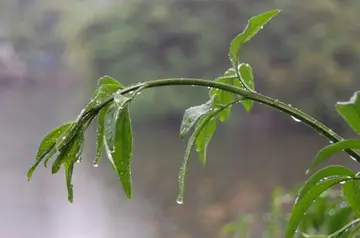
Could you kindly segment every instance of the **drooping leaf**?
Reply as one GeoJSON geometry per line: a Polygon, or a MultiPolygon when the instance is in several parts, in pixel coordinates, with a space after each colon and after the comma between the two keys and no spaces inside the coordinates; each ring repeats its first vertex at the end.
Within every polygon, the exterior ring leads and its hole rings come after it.
{"type": "Polygon", "coordinates": [[[96,138],[96,147],[97,153],[96,151],[96,156],[93,163],[94,166],[97,166],[102,155],[104,148],[104,136],[105,118],[106,114],[110,105],[111,104],[107,105],[103,108],[100,111],[98,115],[97,133],[96,138]]]}
{"type": "Polygon", "coordinates": [[[69,122],[65,124],[56,128],[45,136],[41,142],[37,152],[36,155],[35,162],[29,170],[27,174],[28,181],[29,180],[30,180],[32,176],[32,175],[39,163],[48,155],[54,155],[54,153],[52,153],[53,149],[54,149],[56,140],[72,125],[76,122],[69,122]]]}
{"type": "Polygon", "coordinates": [[[338,112],[345,120],[352,129],[358,134],[360,134],[360,91],[353,93],[353,95],[348,102],[339,102],[336,104],[336,108],[338,112]]]}
{"type": "Polygon", "coordinates": [[[354,139],[347,139],[349,140],[344,140],[327,146],[320,150],[313,161],[310,167],[307,171],[308,174],[310,172],[321,163],[324,162],[337,153],[347,149],[360,149],[360,140],[354,139]]]}
{"type": "Polygon", "coordinates": [[[214,99],[216,95],[213,95],[210,100],[205,103],[198,106],[190,107],[189,109],[185,110],[181,124],[180,131],[180,138],[184,138],[187,134],[202,116],[208,113],[212,108],[214,101],[214,99]]]}
{"type": "Polygon", "coordinates": [[[223,110],[224,110],[229,107],[233,104],[238,102],[239,101],[234,101],[215,109],[206,114],[203,119],[201,119],[195,129],[195,130],[189,139],[185,152],[184,158],[181,168],[180,166],[179,179],[179,192],[177,200],[177,203],[181,204],[183,203],[184,195],[185,179],[187,171],[187,167],[190,156],[190,154],[196,142],[196,140],[202,130],[211,119],[215,120],[214,116],[215,117],[223,110]]]}
{"type": "Polygon", "coordinates": [[[355,173],[351,170],[343,166],[336,165],[332,165],[322,169],[318,171],[313,175],[310,177],[299,191],[298,194],[298,198],[300,199],[314,186],[321,181],[324,180],[328,179],[329,177],[344,176],[354,177],[355,173]]]}
{"type": "Polygon", "coordinates": [[[74,163],[79,160],[83,151],[84,143],[84,131],[85,133],[84,129],[83,131],[76,135],[73,140],[62,148],[59,152],[59,153],[52,166],[52,173],[54,174],[58,172],[63,164],[69,164],[74,163]]]}
{"type": "Polygon", "coordinates": [[[251,39],[259,30],[263,28],[264,25],[280,12],[280,10],[272,10],[253,17],[249,19],[248,23],[244,31],[234,38],[231,43],[229,49],[229,57],[232,64],[235,69],[237,68],[240,52],[243,45],[245,43],[251,39]]]}
{"type": "Polygon", "coordinates": [[[349,180],[349,178],[345,177],[338,177],[334,178],[331,178],[327,180],[318,183],[310,189],[308,191],[301,199],[298,199],[293,208],[287,225],[285,238],[293,238],[299,223],[303,217],[307,210],[316,198],[320,196],[321,194],[332,186],[333,186],[341,182],[349,180]]]}
{"type": "MultiPolygon", "coordinates": [[[[212,88],[210,91],[210,97],[217,96],[213,104],[213,108],[219,108],[224,105],[231,103],[233,100],[234,94],[220,89],[212,88]]],[[[214,80],[217,82],[223,83],[239,87],[243,87],[242,86],[238,79],[234,77],[221,77],[214,80]]],[[[227,120],[230,114],[231,110],[231,106],[230,106],[220,111],[219,115],[219,119],[223,122],[227,120]]]]}
{"type": "Polygon", "coordinates": [[[73,192],[72,177],[74,166],[75,163],[73,162],[71,163],[66,163],[65,166],[65,175],[67,188],[68,196],[68,201],[72,203],[73,201],[73,192]]]}
{"type": "MultiPolygon", "coordinates": [[[[216,118],[212,118],[206,123],[200,132],[196,139],[196,150],[198,154],[201,163],[202,163],[204,167],[206,163],[206,153],[208,145],[215,132],[217,123],[216,118]]],[[[199,121],[198,125],[196,126],[202,126],[202,122],[199,121]]]]}
{"type": "Polygon", "coordinates": [[[109,106],[105,119],[104,136],[104,140],[105,150],[110,161],[114,169],[117,173],[122,183],[125,194],[128,198],[132,198],[132,190],[131,167],[131,161],[133,141],[129,106],[125,97],[119,94],[118,102],[120,101],[120,97],[124,97],[125,99],[123,100],[124,104],[115,103],[109,106]]]}
{"type": "Polygon", "coordinates": [[[342,186],[343,195],[348,203],[352,208],[359,218],[360,216],[360,181],[358,180],[352,180],[350,181],[346,181],[342,186]]]}
{"type": "MultiPolygon", "coordinates": [[[[254,83],[254,79],[251,66],[248,64],[240,64],[239,67],[239,74],[242,79],[243,83],[244,83],[252,90],[256,89],[255,88],[254,83]]],[[[242,103],[247,112],[251,111],[251,110],[253,106],[253,101],[251,100],[244,100],[242,103]]]]}
{"type": "Polygon", "coordinates": [[[107,75],[106,75],[102,77],[98,80],[97,85],[99,87],[103,86],[101,85],[109,84],[118,85],[120,88],[121,89],[125,88],[120,82],[111,77],[107,75]]]}

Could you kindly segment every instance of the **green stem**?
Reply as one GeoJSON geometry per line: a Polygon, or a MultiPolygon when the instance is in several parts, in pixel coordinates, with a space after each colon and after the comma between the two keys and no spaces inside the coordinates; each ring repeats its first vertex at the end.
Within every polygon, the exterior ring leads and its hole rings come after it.
{"type": "MultiPolygon", "coordinates": [[[[320,122],[314,118],[308,115],[300,110],[289,105],[267,96],[261,94],[256,92],[250,91],[234,86],[210,80],[199,79],[193,78],[174,78],[172,79],[162,79],[149,81],[130,86],[120,91],[121,94],[126,94],[134,91],[140,88],[150,88],[166,86],[185,85],[208,87],[220,89],[229,92],[242,96],[245,99],[250,99],[278,110],[283,112],[291,116],[305,124],[309,126],[316,131],[321,135],[328,138],[331,143],[335,143],[344,140],[342,137],[320,122]]],[[[352,158],[359,162],[360,162],[360,155],[357,151],[349,149],[350,150],[345,150],[352,158]]],[[[107,102],[100,106],[101,108],[114,99],[112,98],[107,101],[107,102]]],[[[237,77],[227,77],[233,79],[237,77]]]]}

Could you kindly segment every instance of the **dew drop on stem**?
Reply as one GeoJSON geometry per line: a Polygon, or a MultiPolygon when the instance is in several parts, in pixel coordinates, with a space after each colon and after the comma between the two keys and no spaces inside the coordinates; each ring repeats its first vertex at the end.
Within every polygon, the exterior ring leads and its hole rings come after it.
{"type": "Polygon", "coordinates": [[[179,203],[180,205],[183,204],[183,198],[182,197],[178,197],[176,201],[178,205],[179,203]]]}
{"type": "Polygon", "coordinates": [[[293,116],[290,117],[296,122],[301,122],[301,120],[293,116]]]}

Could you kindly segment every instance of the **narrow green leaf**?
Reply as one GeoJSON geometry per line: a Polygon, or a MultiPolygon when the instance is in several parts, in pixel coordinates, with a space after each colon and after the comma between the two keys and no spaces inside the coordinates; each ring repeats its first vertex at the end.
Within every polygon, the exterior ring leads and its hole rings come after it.
{"type": "Polygon", "coordinates": [[[85,131],[83,130],[69,143],[62,148],[59,152],[60,152],[56,159],[55,160],[52,167],[52,173],[54,174],[58,172],[63,164],[69,164],[74,163],[79,160],[83,151],[84,141],[84,133],[85,131]]]}
{"type": "Polygon", "coordinates": [[[360,91],[353,93],[353,95],[348,102],[339,102],[336,104],[336,108],[338,112],[345,120],[352,129],[358,134],[360,134],[360,91]]]}
{"type": "Polygon", "coordinates": [[[347,149],[360,149],[360,140],[354,139],[347,139],[349,140],[344,140],[327,146],[319,151],[312,163],[310,167],[307,171],[306,173],[310,172],[321,163],[329,159],[329,158],[337,153],[347,149]]]}
{"type": "Polygon", "coordinates": [[[322,169],[318,171],[307,180],[303,187],[299,189],[298,198],[300,199],[305,195],[306,195],[309,190],[318,183],[323,180],[325,180],[330,177],[339,176],[345,176],[354,177],[355,173],[351,170],[343,166],[333,165],[322,169]]]}
{"type": "MultiPolygon", "coordinates": [[[[196,139],[196,150],[198,154],[201,163],[202,163],[204,167],[206,163],[206,153],[208,145],[210,142],[215,132],[217,123],[216,118],[212,118],[205,124],[203,128],[200,132],[196,139]]],[[[197,127],[203,123],[199,121],[197,127]]]]}
{"type": "Polygon", "coordinates": [[[67,130],[71,125],[75,123],[76,122],[69,122],[65,124],[56,128],[45,136],[41,142],[36,154],[35,162],[31,167],[28,172],[27,175],[28,180],[30,180],[34,172],[38,165],[48,154],[52,155],[55,154],[50,152],[54,149],[56,140],[61,136],[63,132],[67,130]]]}
{"type": "Polygon", "coordinates": [[[280,12],[280,10],[272,10],[253,17],[249,19],[248,23],[244,31],[234,38],[231,43],[229,49],[229,57],[232,64],[234,68],[237,68],[240,52],[243,45],[245,43],[251,39],[259,30],[263,28],[264,25],[280,12]]]}
{"type": "Polygon", "coordinates": [[[100,87],[103,85],[108,84],[118,85],[120,88],[121,89],[125,88],[120,82],[111,77],[107,75],[106,75],[102,77],[98,80],[97,86],[100,87]]]}
{"type": "MultiPolygon", "coordinates": [[[[213,107],[214,109],[219,108],[223,105],[230,104],[233,100],[234,94],[232,93],[221,90],[220,89],[212,88],[210,91],[210,97],[217,96],[216,100],[214,100],[213,107]]],[[[239,87],[243,87],[237,78],[227,77],[221,77],[214,80],[217,82],[223,83],[239,87]]],[[[227,120],[230,114],[231,110],[231,106],[230,106],[220,111],[219,115],[219,119],[223,122],[227,120]]]]}
{"type": "Polygon", "coordinates": [[[179,193],[177,198],[177,202],[178,204],[182,204],[183,203],[184,195],[185,179],[187,171],[187,167],[190,156],[191,151],[194,146],[196,142],[196,140],[202,130],[210,120],[217,116],[222,110],[224,110],[229,107],[233,104],[240,102],[238,101],[234,101],[232,102],[227,104],[209,112],[209,113],[205,115],[203,119],[200,120],[195,129],[195,130],[189,139],[186,150],[185,151],[184,159],[181,168],[180,166],[179,179],[179,193]]]}
{"type": "Polygon", "coordinates": [[[68,197],[68,201],[72,203],[73,201],[73,192],[72,177],[74,166],[75,163],[73,162],[71,163],[69,163],[65,164],[65,175],[67,187],[68,197]]]}
{"type": "MultiPolygon", "coordinates": [[[[128,101],[127,99],[121,100],[125,103],[120,105],[117,103],[110,105],[105,117],[104,138],[105,151],[107,152],[107,155],[114,169],[117,173],[122,183],[125,194],[129,199],[132,197],[132,190],[131,167],[131,161],[133,141],[131,123],[128,101]]],[[[120,94],[119,99],[121,96],[126,98],[120,94]]]]}
{"type": "MultiPolygon", "coordinates": [[[[341,236],[348,232],[349,232],[350,229],[357,229],[359,227],[360,223],[360,219],[356,219],[352,221],[348,223],[348,224],[344,226],[339,230],[333,233],[326,237],[329,238],[336,238],[343,237],[341,236]]],[[[350,237],[352,238],[354,236],[347,236],[345,237],[350,237]]]]}
{"type": "Polygon", "coordinates": [[[343,184],[342,187],[343,194],[345,198],[348,203],[352,208],[359,218],[360,216],[360,181],[358,180],[351,180],[353,181],[348,181],[343,184]]]}
{"type": "MultiPolygon", "coordinates": [[[[254,80],[254,79],[251,66],[248,64],[240,64],[239,67],[239,74],[242,79],[242,80],[248,87],[249,88],[253,90],[255,89],[254,80]]],[[[252,110],[253,104],[254,104],[252,100],[244,100],[242,103],[244,107],[248,112],[252,110]]]]}
{"type": "Polygon", "coordinates": [[[331,178],[327,180],[318,183],[310,189],[308,191],[301,199],[298,199],[295,203],[293,208],[287,225],[285,238],[293,238],[299,223],[303,217],[307,210],[312,204],[314,200],[318,197],[325,191],[331,187],[341,182],[349,180],[349,178],[345,177],[338,177],[336,178],[331,178]]]}
{"type": "Polygon", "coordinates": [[[101,109],[98,115],[97,135],[96,138],[96,147],[97,151],[96,156],[94,160],[93,165],[96,167],[98,164],[104,150],[104,131],[105,117],[110,104],[101,109]]]}
{"type": "Polygon", "coordinates": [[[56,141],[56,142],[55,146],[58,151],[62,150],[65,146],[71,142],[76,135],[78,130],[81,125],[79,123],[75,122],[76,123],[72,123],[59,137],[56,141]]]}
{"type": "Polygon", "coordinates": [[[214,99],[216,95],[213,95],[210,100],[205,103],[198,106],[191,107],[186,110],[183,116],[183,119],[181,123],[180,132],[180,138],[184,138],[187,134],[202,116],[208,113],[212,108],[214,101],[214,99]]]}

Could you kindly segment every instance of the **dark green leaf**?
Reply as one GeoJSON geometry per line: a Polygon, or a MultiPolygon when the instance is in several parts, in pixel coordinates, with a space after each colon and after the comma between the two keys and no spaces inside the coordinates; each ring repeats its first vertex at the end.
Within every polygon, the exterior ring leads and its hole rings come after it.
{"type": "Polygon", "coordinates": [[[208,113],[212,108],[214,101],[215,96],[216,95],[212,96],[210,100],[203,104],[198,106],[191,107],[185,111],[181,125],[180,130],[180,134],[181,138],[184,138],[187,134],[202,116],[208,113]]]}
{"type": "MultiPolygon", "coordinates": [[[[231,103],[233,99],[233,93],[227,92],[223,90],[212,88],[210,91],[210,95],[212,98],[215,94],[217,97],[215,101],[214,100],[213,108],[219,108],[224,105],[231,103]]],[[[243,87],[242,86],[238,79],[233,77],[221,77],[214,80],[217,82],[223,83],[239,87],[243,87]]],[[[220,121],[224,122],[229,117],[231,110],[231,106],[230,106],[220,111],[219,116],[220,121]]]]}
{"type": "Polygon", "coordinates": [[[105,134],[105,148],[108,157],[111,162],[114,169],[117,173],[122,183],[125,194],[128,198],[132,198],[132,190],[131,167],[131,161],[133,141],[131,123],[128,101],[127,98],[119,94],[115,104],[110,105],[105,118],[104,136],[105,134]]]}
{"type": "Polygon", "coordinates": [[[73,192],[72,177],[74,166],[75,163],[73,162],[71,163],[66,163],[65,166],[65,175],[67,187],[68,197],[69,202],[73,203],[73,192]]]}
{"type": "Polygon", "coordinates": [[[348,181],[343,184],[342,187],[343,194],[346,200],[353,209],[359,218],[360,216],[360,181],[358,180],[351,180],[353,181],[348,181]]]}
{"type": "Polygon", "coordinates": [[[321,194],[332,186],[339,183],[350,179],[346,177],[338,177],[336,178],[331,178],[327,180],[318,183],[309,190],[308,191],[302,198],[297,200],[295,203],[291,213],[290,218],[287,225],[286,234],[285,238],[293,238],[299,223],[303,217],[307,210],[312,204],[315,199],[321,195],[321,194]]]}
{"type": "Polygon", "coordinates": [[[345,120],[352,129],[358,134],[360,134],[360,91],[353,93],[353,95],[348,102],[339,102],[336,104],[336,108],[338,112],[345,120]]]}
{"type": "Polygon", "coordinates": [[[65,124],[59,127],[58,127],[46,135],[41,142],[37,152],[35,162],[29,170],[27,176],[28,180],[30,180],[32,176],[33,173],[40,162],[48,155],[54,155],[53,150],[54,149],[56,140],[72,125],[76,122],[69,122],[65,124]]]}
{"type": "Polygon", "coordinates": [[[96,145],[97,151],[96,156],[93,163],[94,166],[97,166],[98,164],[104,149],[104,131],[105,117],[110,104],[101,109],[98,115],[98,124],[97,128],[96,145]]]}
{"type": "MultiPolygon", "coordinates": [[[[248,64],[240,64],[239,67],[239,74],[242,79],[242,82],[246,84],[250,89],[254,90],[255,88],[254,84],[254,80],[251,66],[248,64]]],[[[244,107],[247,111],[250,111],[252,109],[253,105],[253,101],[251,100],[245,100],[242,102],[244,107]]]]}
{"type": "Polygon", "coordinates": [[[213,117],[215,117],[223,110],[224,110],[229,107],[233,104],[238,102],[239,101],[235,101],[227,104],[209,112],[207,115],[205,115],[203,119],[199,120],[199,122],[196,127],[195,130],[189,139],[185,153],[183,163],[180,169],[179,176],[179,194],[177,199],[177,203],[181,204],[183,203],[184,193],[185,179],[187,171],[187,167],[190,156],[191,151],[195,144],[197,138],[203,129],[211,119],[217,119],[213,117]]]}
{"type": "Polygon", "coordinates": [[[240,52],[243,45],[245,43],[251,39],[262,27],[276,15],[281,11],[279,10],[272,10],[253,17],[249,19],[248,23],[244,31],[237,36],[233,39],[229,48],[229,57],[232,64],[234,68],[237,68],[240,52]]]}
{"type": "Polygon", "coordinates": [[[101,86],[100,86],[96,93],[90,102],[87,106],[84,112],[85,113],[93,109],[94,108],[99,106],[103,104],[110,99],[113,95],[115,93],[119,90],[123,88],[123,86],[122,85],[112,84],[105,84],[101,86]]]}
{"type": "Polygon", "coordinates": [[[84,130],[77,134],[71,142],[67,144],[60,150],[58,155],[53,164],[52,169],[52,173],[54,174],[58,172],[63,164],[69,164],[74,163],[79,160],[83,151],[84,143],[84,130]]]}
{"type": "Polygon", "coordinates": [[[323,180],[325,180],[330,177],[339,176],[345,176],[354,177],[355,173],[351,170],[345,167],[336,165],[334,166],[329,166],[318,171],[308,179],[304,185],[299,191],[298,197],[300,199],[314,186],[318,183],[323,180]]]}
{"type": "Polygon", "coordinates": [[[344,140],[327,146],[319,151],[307,172],[308,173],[310,172],[321,163],[329,159],[329,158],[337,153],[347,149],[360,149],[360,140],[352,139],[347,139],[349,140],[344,140]]]}
{"type": "MultiPolygon", "coordinates": [[[[208,145],[215,132],[217,123],[216,118],[213,118],[209,120],[200,132],[196,139],[196,150],[197,152],[201,163],[205,166],[206,162],[206,153],[208,145]]],[[[202,122],[199,122],[197,126],[197,127],[202,125],[202,122]]]]}
{"type": "Polygon", "coordinates": [[[125,88],[120,82],[109,76],[106,75],[102,77],[98,80],[97,86],[98,84],[98,87],[101,87],[102,85],[109,84],[118,85],[120,88],[121,89],[125,88]]]}

